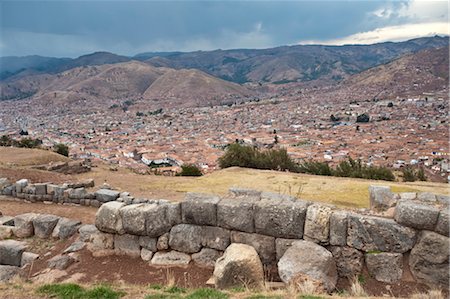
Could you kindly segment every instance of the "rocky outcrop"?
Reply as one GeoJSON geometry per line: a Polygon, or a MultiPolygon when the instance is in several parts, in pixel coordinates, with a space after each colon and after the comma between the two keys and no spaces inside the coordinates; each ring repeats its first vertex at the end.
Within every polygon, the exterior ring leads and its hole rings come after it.
{"type": "Polygon", "coordinates": [[[403,272],[403,255],[400,253],[366,253],[365,259],[369,274],[373,277],[378,281],[388,283],[394,283],[400,280],[402,276],[403,272]]]}

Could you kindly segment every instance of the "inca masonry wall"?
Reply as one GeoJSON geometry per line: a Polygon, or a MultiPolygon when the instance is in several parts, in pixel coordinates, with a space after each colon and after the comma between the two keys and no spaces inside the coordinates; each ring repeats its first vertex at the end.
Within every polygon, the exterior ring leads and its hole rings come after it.
{"type": "Polygon", "coordinates": [[[334,206],[300,200],[289,196],[246,189],[232,188],[228,196],[222,197],[205,194],[188,193],[183,201],[174,203],[164,200],[135,199],[128,193],[104,189],[89,194],[83,187],[73,188],[48,184],[28,184],[21,180],[13,184],[0,183],[0,188],[3,194],[31,200],[43,200],[84,204],[93,202],[100,207],[97,211],[95,225],[99,232],[92,237],[89,249],[97,254],[123,254],[140,257],[145,261],[157,265],[197,263],[206,266],[213,266],[215,261],[231,243],[243,243],[254,247],[265,265],[273,267],[295,240],[307,240],[322,246],[332,253],[339,277],[351,279],[366,271],[377,280],[386,283],[393,283],[406,279],[410,272],[415,281],[439,288],[449,289],[449,197],[427,193],[392,193],[388,187],[370,187],[371,210],[344,210],[334,206]],[[382,217],[372,211],[387,210],[382,217]]]}

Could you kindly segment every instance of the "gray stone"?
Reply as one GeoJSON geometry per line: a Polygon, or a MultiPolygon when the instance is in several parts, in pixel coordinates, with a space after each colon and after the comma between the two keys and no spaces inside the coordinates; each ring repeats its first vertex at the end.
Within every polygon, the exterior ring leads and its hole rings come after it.
{"type": "Polygon", "coordinates": [[[92,251],[105,250],[110,249],[114,249],[114,236],[115,235],[106,233],[99,232],[97,233],[92,235],[91,237],[92,241],[88,245],[88,249],[92,251]]]}
{"type": "Polygon", "coordinates": [[[6,178],[0,178],[0,191],[1,191],[5,188],[11,185],[11,182],[6,178]]]}
{"type": "Polygon", "coordinates": [[[437,200],[436,195],[432,193],[428,192],[421,192],[423,193],[418,193],[418,197],[417,195],[418,200],[424,201],[427,202],[436,202],[437,200]]]}
{"type": "Polygon", "coordinates": [[[202,227],[200,226],[188,224],[180,224],[173,227],[170,231],[169,246],[173,249],[179,251],[188,253],[192,253],[199,252],[202,247],[202,227]]]}
{"type": "Polygon", "coordinates": [[[254,232],[254,218],[253,203],[245,199],[235,199],[225,198],[220,201],[217,205],[217,226],[228,229],[232,229],[240,231],[249,232],[254,232]]]}
{"type": "Polygon", "coordinates": [[[390,187],[386,186],[369,186],[370,206],[371,209],[383,210],[387,209],[395,204],[394,194],[391,191],[390,187]]]}
{"type": "Polygon", "coordinates": [[[35,190],[35,194],[38,195],[46,195],[47,193],[47,184],[43,183],[36,183],[35,185],[34,183],[35,190]]]}
{"type": "Polygon", "coordinates": [[[69,194],[69,198],[74,199],[82,199],[86,197],[87,193],[87,192],[85,188],[77,188],[75,189],[71,189],[70,193],[69,194]]]}
{"type": "Polygon", "coordinates": [[[26,248],[26,243],[14,240],[2,240],[4,241],[0,241],[0,265],[22,266],[21,265],[21,261],[22,255],[26,248]]]}
{"type": "Polygon", "coordinates": [[[167,203],[166,205],[165,203],[166,209],[167,220],[170,226],[172,226],[183,223],[182,222],[181,217],[181,203],[167,203]]]}
{"type": "Polygon", "coordinates": [[[416,232],[414,229],[400,225],[393,220],[378,217],[357,215],[358,214],[349,214],[348,219],[348,229],[347,242],[348,246],[368,252],[369,251],[380,251],[389,252],[404,253],[411,249],[414,246],[416,238],[416,232]]]}
{"type": "Polygon", "coordinates": [[[382,253],[366,253],[365,259],[369,274],[378,281],[386,283],[394,283],[400,280],[402,276],[403,272],[403,255],[400,253],[388,253],[384,252],[382,253]]]}
{"type": "Polygon", "coordinates": [[[55,195],[55,188],[58,188],[59,186],[55,184],[47,184],[46,189],[47,187],[47,194],[50,195],[55,195]]]}
{"type": "Polygon", "coordinates": [[[14,226],[14,217],[10,216],[8,216],[2,215],[4,216],[0,216],[0,225],[9,226],[14,226]]]}
{"type": "Polygon", "coordinates": [[[92,240],[92,236],[97,233],[99,232],[95,225],[89,224],[84,224],[79,227],[79,237],[80,241],[85,242],[89,242],[92,240]]]}
{"type": "Polygon", "coordinates": [[[262,192],[261,195],[261,200],[269,200],[280,201],[278,200],[287,201],[296,202],[298,199],[292,196],[291,196],[284,194],[269,192],[262,192]]]}
{"type": "Polygon", "coordinates": [[[31,264],[40,257],[38,256],[40,255],[30,252],[23,252],[21,259],[21,267],[23,267],[27,265],[31,264]]]}
{"type": "Polygon", "coordinates": [[[203,226],[202,229],[202,245],[206,247],[223,251],[229,246],[230,242],[230,232],[229,230],[218,227],[207,226],[203,226]]]}
{"type": "Polygon", "coordinates": [[[439,214],[439,209],[433,206],[428,205],[414,202],[410,201],[400,201],[396,208],[394,217],[397,223],[401,224],[418,229],[432,230],[435,226],[437,222],[439,214]]]}
{"type": "Polygon", "coordinates": [[[275,238],[276,256],[277,261],[279,261],[289,247],[296,241],[299,241],[296,239],[289,239],[277,238],[276,240],[275,238]]]}
{"type": "Polygon", "coordinates": [[[80,241],[77,241],[73,243],[62,252],[64,253],[68,253],[77,252],[81,250],[85,247],[86,244],[84,242],[80,241]]]}
{"type": "Polygon", "coordinates": [[[145,248],[142,248],[141,251],[140,255],[142,260],[149,262],[150,262],[153,256],[153,252],[152,251],[145,248]]]}
{"type": "Polygon", "coordinates": [[[273,263],[276,259],[275,238],[270,236],[233,231],[231,233],[231,243],[237,243],[246,244],[252,246],[258,252],[259,256],[264,264],[269,264],[273,263]]]}
{"type": "Polygon", "coordinates": [[[222,256],[220,252],[214,249],[208,248],[202,248],[200,252],[192,254],[192,260],[198,265],[205,267],[214,267],[215,263],[220,256],[222,256]]]}
{"type": "Polygon", "coordinates": [[[217,222],[217,204],[220,200],[219,197],[212,195],[197,193],[187,193],[184,200],[181,204],[182,219],[182,223],[190,224],[205,225],[216,226],[217,222]]]}
{"type": "Polygon", "coordinates": [[[18,193],[22,193],[23,189],[28,185],[28,180],[26,179],[22,179],[18,181],[16,181],[15,185],[17,194],[18,193]]]}
{"type": "Polygon", "coordinates": [[[314,204],[309,206],[306,213],[306,217],[304,231],[305,239],[316,243],[323,244],[329,244],[330,218],[333,211],[331,207],[323,205],[318,204],[314,204]]]}
{"type": "Polygon", "coordinates": [[[450,196],[446,195],[442,195],[438,194],[436,196],[437,201],[441,204],[445,205],[446,206],[450,205],[450,196]]]}
{"type": "Polygon", "coordinates": [[[123,234],[125,235],[114,235],[114,248],[117,254],[125,255],[133,257],[140,257],[141,251],[141,249],[139,243],[139,236],[127,234],[123,234]]]}
{"type": "Polygon", "coordinates": [[[81,224],[81,222],[77,220],[73,220],[68,218],[63,217],[59,219],[59,220],[53,231],[52,236],[52,237],[62,239],[67,239],[69,238],[77,232],[81,224]]]}
{"type": "MultiPolygon", "coordinates": [[[[150,206],[142,204],[130,204],[120,209],[120,213],[123,225],[124,230],[129,234],[142,235],[146,235],[146,212],[150,206]]],[[[124,203],[119,203],[122,204],[124,203]]]]}
{"type": "Polygon", "coordinates": [[[171,250],[173,251],[165,252],[156,252],[153,256],[152,261],[151,259],[151,264],[158,265],[188,265],[191,260],[191,256],[188,254],[171,250]]]}
{"type": "Polygon", "coordinates": [[[399,193],[400,200],[415,200],[417,197],[417,193],[413,192],[405,192],[403,193],[399,193]]]}
{"type": "Polygon", "coordinates": [[[347,212],[343,211],[334,211],[331,215],[329,228],[330,228],[329,232],[329,236],[330,236],[329,242],[331,245],[340,246],[345,246],[347,243],[347,212]]]}
{"type": "Polygon", "coordinates": [[[0,225],[0,240],[8,239],[13,236],[13,227],[11,226],[0,225]]]}
{"type": "Polygon", "coordinates": [[[121,234],[125,233],[124,224],[123,226],[122,216],[119,210],[126,204],[115,201],[110,201],[112,202],[107,202],[102,205],[98,210],[95,217],[95,224],[98,230],[105,232],[121,234]]]}
{"type": "Polygon", "coordinates": [[[71,265],[76,262],[76,259],[69,255],[56,255],[48,261],[48,268],[61,270],[65,270],[66,269],[71,265]]]}
{"type": "Polygon", "coordinates": [[[39,214],[31,213],[28,213],[24,214],[18,215],[14,217],[14,235],[19,238],[25,238],[30,237],[34,235],[34,231],[33,220],[39,214]]]}
{"type": "Polygon", "coordinates": [[[230,187],[229,190],[230,195],[234,197],[238,197],[251,198],[255,200],[260,200],[262,192],[257,190],[245,188],[237,187],[230,187]]]}
{"type": "Polygon", "coordinates": [[[140,236],[139,239],[139,245],[144,248],[150,251],[155,252],[157,251],[157,238],[153,238],[146,236],[140,236]]]}
{"type": "Polygon", "coordinates": [[[286,283],[294,283],[307,280],[317,283],[327,291],[330,292],[335,289],[338,277],[337,273],[336,264],[332,254],[324,248],[312,242],[306,241],[296,241],[287,250],[278,263],[278,270],[281,280],[286,283]]]}
{"type": "Polygon", "coordinates": [[[331,252],[335,260],[337,268],[338,276],[344,278],[353,279],[359,275],[362,271],[364,263],[364,258],[363,253],[356,249],[350,247],[344,246],[329,246],[328,250],[331,252]]]}
{"type": "Polygon", "coordinates": [[[448,283],[450,278],[449,265],[449,261],[450,239],[434,232],[426,231],[422,231],[415,246],[411,251],[409,259],[409,264],[411,272],[418,282],[426,284],[433,287],[448,289],[448,283]]]}
{"type": "Polygon", "coordinates": [[[28,185],[22,189],[22,191],[23,193],[31,195],[36,194],[36,189],[34,185],[33,184],[29,184],[31,185],[28,185]]]}
{"type": "Polygon", "coordinates": [[[15,186],[13,185],[9,186],[5,186],[2,191],[2,194],[8,196],[13,196],[13,195],[15,192],[15,186]]]}
{"type": "Polygon", "coordinates": [[[264,275],[263,266],[257,253],[253,247],[243,244],[231,244],[220,258],[216,261],[213,276],[214,281],[216,288],[222,289],[226,288],[239,287],[257,288],[262,287],[264,280],[264,275]]]}
{"type": "Polygon", "coordinates": [[[33,219],[34,233],[38,238],[49,238],[51,235],[60,218],[60,217],[53,215],[39,214],[41,215],[38,215],[33,219]]]}
{"type": "Polygon", "coordinates": [[[127,233],[138,235],[147,235],[151,237],[157,237],[169,231],[171,227],[171,224],[168,219],[167,215],[168,205],[166,204],[157,204],[153,203],[151,204],[134,204],[126,206],[121,209],[122,220],[124,228],[127,233]]]}
{"type": "Polygon", "coordinates": [[[170,234],[168,233],[166,233],[164,234],[158,238],[157,245],[157,250],[165,250],[169,249],[169,242],[170,234]]]}
{"type": "Polygon", "coordinates": [[[120,192],[112,190],[106,189],[100,189],[95,192],[96,200],[97,200],[102,203],[113,201],[114,201],[119,197],[120,193],[120,192]]]}
{"type": "Polygon", "coordinates": [[[447,209],[440,211],[438,219],[436,226],[435,231],[445,236],[449,236],[449,226],[450,228],[449,219],[449,210],[447,209]]]}
{"type": "Polygon", "coordinates": [[[23,273],[21,268],[16,266],[2,265],[0,265],[0,282],[8,282],[17,276],[21,276],[23,273]]]}
{"type": "Polygon", "coordinates": [[[254,204],[254,221],[256,233],[283,238],[302,238],[306,212],[308,206],[306,202],[299,201],[295,202],[283,200],[267,199],[262,199],[254,204]]]}
{"type": "Polygon", "coordinates": [[[91,201],[90,199],[90,206],[94,207],[99,208],[102,204],[100,201],[92,199],[91,201]]]}

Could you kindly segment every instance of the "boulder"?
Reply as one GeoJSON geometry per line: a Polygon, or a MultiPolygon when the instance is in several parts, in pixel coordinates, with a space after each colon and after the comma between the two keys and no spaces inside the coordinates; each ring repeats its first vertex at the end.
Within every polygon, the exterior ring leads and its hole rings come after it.
{"type": "Polygon", "coordinates": [[[345,246],[347,243],[347,212],[343,211],[335,211],[330,215],[329,232],[329,244],[337,246],[345,246]]]}
{"type": "Polygon", "coordinates": [[[0,178],[0,191],[1,191],[8,186],[12,185],[11,184],[11,182],[6,178],[0,178]]]}
{"type": "Polygon", "coordinates": [[[369,191],[370,205],[370,209],[383,210],[387,209],[395,204],[394,193],[392,193],[390,187],[386,186],[369,186],[369,191]]]}
{"type": "Polygon", "coordinates": [[[114,235],[114,249],[117,254],[121,255],[125,255],[133,257],[140,257],[141,253],[141,249],[139,243],[139,236],[127,234],[122,234],[124,235],[114,235]]]}
{"type": "Polygon", "coordinates": [[[145,248],[142,248],[140,253],[141,259],[145,261],[150,262],[153,256],[153,252],[152,251],[145,248]]]}
{"type": "Polygon", "coordinates": [[[450,239],[434,232],[426,231],[422,231],[415,246],[411,251],[409,259],[409,264],[411,272],[418,282],[426,284],[431,287],[435,287],[448,289],[448,283],[450,278],[449,269],[449,261],[450,239]]]}
{"type": "Polygon", "coordinates": [[[169,249],[169,242],[170,234],[168,233],[166,233],[162,235],[158,238],[157,245],[157,250],[165,250],[169,249]]]}
{"type": "Polygon", "coordinates": [[[446,195],[442,195],[438,194],[436,196],[437,201],[441,204],[445,206],[446,206],[450,205],[450,196],[446,195]]]}
{"type": "Polygon", "coordinates": [[[303,229],[305,221],[305,217],[308,205],[307,202],[299,201],[294,202],[281,199],[268,199],[264,198],[254,204],[254,218],[255,232],[261,234],[282,238],[303,238],[303,229]]]}
{"type": "Polygon", "coordinates": [[[332,254],[335,260],[337,268],[338,276],[344,278],[353,279],[359,275],[362,271],[364,263],[364,257],[363,253],[356,249],[350,247],[344,246],[329,246],[328,249],[332,254]]]}
{"type": "Polygon", "coordinates": [[[15,190],[15,185],[11,185],[9,186],[5,186],[1,192],[3,195],[10,196],[14,196],[14,198],[16,193],[15,190]]]}
{"type": "Polygon", "coordinates": [[[207,226],[203,226],[202,229],[202,246],[203,246],[223,251],[228,247],[231,241],[230,240],[230,232],[229,230],[218,227],[207,226]]]}
{"type": "Polygon", "coordinates": [[[188,224],[205,225],[216,226],[217,222],[217,204],[220,200],[220,198],[216,196],[212,195],[196,193],[187,193],[183,202],[181,202],[182,222],[188,224]]]}
{"type": "Polygon", "coordinates": [[[278,263],[278,270],[281,280],[286,283],[291,283],[295,284],[300,282],[311,281],[315,283],[319,283],[322,288],[331,293],[335,289],[338,277],[335,261],[331,252],[313,242],[303,240],[294,242],[290,248],[288,248],[278,263]]]}
{"type": "Polygon", "coordinates": [[[436,195],[432,193],[428,192],[421,192],[423,193],[418,193],[418,197],[417,195],[418,200],[424,201],[427,202],[436,202],[437,200],[436,195]]]}
{"type": "Polygon", "coordinates": [[[443,210],[441,210],[439,214],[438,219],[436,226],[435,231],[445,236],[449,236],[449,230],[450,226],[449,221],[449,210],[447,209],[443,210]]]}
{"type": "Polygon", "coordinates": [[[68,253],[77,252],[83,249],[86,245],[87,244],[81,241],[77,241],[75,242],[74,242],[62,252],[64,253],[68,253]]]}
{"type": "Polygon", "coordinates": [[[246,199],[239,199],[223,198],[217,205],[217,226],[228,229],[232,229],[245,232],[254,232],[254,220],[253,201],[246,199]]]}
{"type": "Polygon", "coordinates": [[[13,231],[15,236],[19,238],[26,238],[30,237],[34,235],[34,231],[33,220],[39,214],[31,213],[24,213],[26,214],[21,214],[14,217],[14,227],[13,231]]]}
{"type": "Polygon", "coordinates": [[[279,238],[275,239],[276,256],[276,260],[279,261],[289,247],[296,241],[299,241],[296,239],[288,239],[279,238]]]}
{"type": "Polygon", "coordinates": [[[173,251],[165,252],[156,252],[151,260],[151,264],[158,265],[188,265],[191,260],[191,256],[188,254],[171,250],[173,251]]]}
{"type": "Polygon", "coordinates": [[[22,270],[23,271],[20,267],[7,265],[0,265],[0,282],[4,282],[4,283],[8,282],[17,276],[21,276],[23,274],[22,270]]]}
{"type": "Polygon", "coordinates": [[[188,224],[180,224],[173,227],[170,231],[169,246],[173,249],[181,252],[192,253],[199,252],[202,247],[202,227],[200,226],[188,224]]]}
{"type": "Polygon", "coordinates": [[[180,224],[182,223],[181,216],[181,203],[177,202],[178,203],[167,203],[163,204],[166,206],[166,214],[169,225],[171,227],[175,225],[180,224]]]}
{"type": "Polygon", "coordinates": [[[146,222],[145,221],[146,229],[146,235],[153,237],[158,237],[167,232],[169,232],[172,227],[171,221],[169,221],[168,212],[169,211],[168,204],[146,204],[145,212],[146,222]]]}
{"type": "Polygon", "coordinates": [[[253,247],[258,253],[261,260],[264,264],[269,264],[273,263],[276,259],[275,238],[270,236],[240,232],[232,231],[231,234],[231,243],[239,243],[248,245],[253,247]]]}
{"type": "Polygon", "coordinates": [[[46,195],[47,193],[47,184],[43,183],[36,183],[35,185],[34,183],[35,190],[35,194],[38,195],[46,195]]]}
{"type": "Polygon", "coordinates": [[[22,266],[21,265],[21,263],[22,255],[26,248],[26,243],[14,240],[2,240],[4,241],[0,241],[0,265],[22,266]]]}
{"type": "Polygon", "coordinates": [[[330,218],[333,211],[331,207],[323,205],[317,204],[311,204],[307,210],[304,231],[305,236],[304,239],[320,244],[329,244],[330,218]]]}
{"type": "Polygon", "coordinates": [[[39,238],[49,238],[51,235],[60,218],[60,217],[54,215],[40,214],[33,218],[34,234],[39,238]]]}
{"type": "Polygon", "coordinates": [[[395,213],[394,217],[397,223],[407,226],[422,230],[433,230],[437,222],[439,214],[439,209],[433,206],[419,203],[411,201],[400,201],[396,207],[395,213]]]}
{"type": "Polygon", "coordinates": [[[403,272],[403,255],[400,253],[391,253],[383,252],[381,253],[366,253],[365,259],[369,274],[378,281],[386,283],[394,283],[400,280],[402,276],[403,272]]]}
{"type": "Polygon", "coordinates": [[[139,244],[141,247],[153,252],[156,252],[157,250],[157,238],[153,238],[146,236],[140,236],[139,239],[139,244]]]}
{"type": "Polygon", "coordinates": [[[86,198],[87,192],[85,188],[77,188],[75,189],[69,189],[71,190],[69,194],[69,198],[72,199],[78,199],[78,200],[86,198]]]}
{"type": "Polygon", "coordinates": [[[0,225],[0,240],[8,239],[13,236],[13,227],[4,225],[0,225]]]}
{"type": "Polygon", "coordinates": [[[417,193],[413,192],[402,192],[404,193],[399,193],[400,200],[415,200],[417,197],[417,193]]]}
{"type": "Polygon", "coordinates": [[[257,253],[254,248],[248,245],[235,243],[229,246],[221,257],[216,261],[213,275],[215,286],[220,289],[236,287],[246,287],[255,288],[262,287],[264,283],[264,273],[262,264],[257,253]]]}
{"type": "MultiPolygon", "coordinates": [[[[141,235],[146,235],[146,212],[150,207],[149,205],[139,204],[131,204],[129,205],[123,206],[120,210],[121,221],[123,225],[124,231],[130,234],[141,235]]],[[[124,205],[122,202],[118,204],[124,205]]]]}
{"type": "Polygon", "coordinates": [[[377,251],[403,253],[407,252],[414,246],[416,239],[416,231],[411,228],[403,226],[395,222],[394,220],[371,216],[365,216],[354,214],[350,214],[348,217],[348,229],[347,242],[348,246],[367,252],[372,251],[377,251]]]}
{"type": "Polygon", "coordinates": [[[26,179],[22,179],[18,181],[16,181],[15,185],[17,194],[18,193],[22,193],[24,188],[28,185],[28,180],[26,179]]]}
{"type": "Polygon", "coordinates": [[[21,267],[23,267],[29,264],[31,264],[40,257],[38,256],[40,255],[30,252],[23,252],[21,260],[21,267]]]}
{"type": "Polygon", "coordinates": [[[114,249],[114,236],[115,235],[106,233],[99,232],[97,233],[92,235],[92,239],[91,243],[89,243],[87,248],[91,251],[96,251],[103,250],[114,249]]]}
{"type": "Polygon", "coordinates": [[[95,225],[89,224],[83,224],[85,225],[81,225],[78,230],[79,232],[79,237],[80,241],[85,242],[89,242],[92,240],[92,236],[97,233],[99,232],[95,225]]]}
{"type": "Polygon", "coordinates": [[[71,265],[76,262],[76,259],[69,255],[56,255],[48,261],[48,268],[61,270],[65,270],[66,269],[71,265]]]}
{"type": "Polygon", "coordinates": [[[59,220],[53,231],[52,236],[55,238],[63,239],[67,239],[69,238],[77,232],[81,224],[81,222],[77,220],[73,220],[68,218],[63,217],[59,219],[59,220]]]}
{"type": "Polygon", "coordinates": [[[120,192],[112,190],[106,189],[100,189],[95,192],[95,199],[102,203],[113,201],[114,201],[119,197],[120,193],[120,192]]]}
{"type": "Polygon", "coordinates": [[[192,260],[198,265],[204,267],[214,267],[215,263],[220,256],[222,256],[220,252],[214,249],[208,248],[202,248],[200,252],[192,254],[192,260]]]}
{"type": "Polygon", "coordinates": [[[14,226],[14,217],[10,216],[4,216],[6,215],[2,216],[0,214],[0,225],[9,226],[14,226]]]}
{"type": "Polygon", "coordinates": [[[120,209],[126,205],[120,202],[114,201],[110,201],[112,202],[107,202],[102,205],[98,210],[95,217],[95,224],[98,230],[109,233],[125,234],[125,231],[121,214],[120,209]]]}

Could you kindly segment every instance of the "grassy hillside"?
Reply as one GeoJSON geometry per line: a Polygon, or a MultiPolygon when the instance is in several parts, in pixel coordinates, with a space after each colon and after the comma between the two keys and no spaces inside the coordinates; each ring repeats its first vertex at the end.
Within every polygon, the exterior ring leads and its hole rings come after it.
{"type": "Polygon", "coordinates": [[[51,151],[36,149],[21,148],[9,147],[0,147],[0,166],[29,166],[45,164],[52,162],[68,161],[70,160],[66,157],[51,151]]]}

